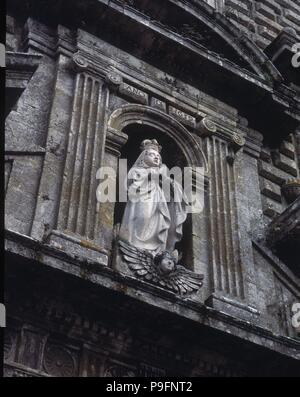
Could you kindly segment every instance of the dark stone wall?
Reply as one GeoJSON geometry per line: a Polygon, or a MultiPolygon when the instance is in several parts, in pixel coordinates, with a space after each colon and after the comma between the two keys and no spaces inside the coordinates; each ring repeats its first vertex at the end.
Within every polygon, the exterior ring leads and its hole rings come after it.
{"type": "Polygon", "coordinates": [[[291,28],[295,30],[299,38],[300,32],[300,6],[298,0],[266,0],[262,1],[250,0],[225,0],[225,6],[224,10],[225,14],[232,22],[236,26],[242,31],[246,33],[259,47],[264,48],[270,44],[283,28],[291,28]]]}

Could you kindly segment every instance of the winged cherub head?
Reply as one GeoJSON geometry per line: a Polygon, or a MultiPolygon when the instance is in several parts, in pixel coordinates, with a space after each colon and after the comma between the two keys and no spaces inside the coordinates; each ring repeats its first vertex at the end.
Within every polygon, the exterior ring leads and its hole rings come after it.
{"type": "Polygon", "coordinates": [[[178,259],[177,257],[173,255],[168,251],[162,251],[162,252],[156,255],[154,259],[154,263],[155,263],[159,271],[163,274],[168,274],[175,270],[178,259]]]}

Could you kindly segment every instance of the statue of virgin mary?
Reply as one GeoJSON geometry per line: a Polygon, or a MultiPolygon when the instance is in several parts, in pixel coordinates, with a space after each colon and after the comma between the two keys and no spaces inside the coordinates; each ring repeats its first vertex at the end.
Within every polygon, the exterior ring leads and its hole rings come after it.
{"type": "Polygon", "coordinates": [[[142,152],[128,173],[127,184],[128,182],[128,198],[120,229],[120,238],[125,240],[137,248],[151,251],[155,255],[163,251],[173,252],[175,248],[175,244],[182,239],[182,228],[187,216],[186,211],[187,201],[180,184],[167,176],[167,168],[162,162],[161,153],[161,147],[155,139],[150,140],[148,139],[142,142],[141,148],[142,152]],[[164,181],[171,185],[171,195],[166,194],[164,181]]]}

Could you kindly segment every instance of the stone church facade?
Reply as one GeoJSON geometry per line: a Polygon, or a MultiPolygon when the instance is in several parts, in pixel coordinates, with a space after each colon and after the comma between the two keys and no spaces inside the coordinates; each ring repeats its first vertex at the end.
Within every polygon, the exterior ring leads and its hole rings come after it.
{"type": "Polygon", "coordinates": [[[39,377],[226,376],[295,376],[299,374],[300,350],[299,330],[292,321],[292,306],[300,300],[300,68],[298,64],[297,45],[300,41],[300,6],[298,0],[165,0],[57,0],[53,1],[11,0],[7,7],[5,195],[6,293],[7,327],[5,331],[5,377],[39,377]],[[115,186],[118,182],[118,163],[123,157],[134,163],[141,140],[155,138],[162,146],[162,157],[168,165],[204,169],[204,205],[202,213],[190,213],[185,224],[180,248],[191,272],[204,275],[203,286],[195,293],[182,295],[139,277],[121,262],[116,239],[124,208],[118,203],[97,202],[97,170],[107,165],[116,170],[115,186]]]}

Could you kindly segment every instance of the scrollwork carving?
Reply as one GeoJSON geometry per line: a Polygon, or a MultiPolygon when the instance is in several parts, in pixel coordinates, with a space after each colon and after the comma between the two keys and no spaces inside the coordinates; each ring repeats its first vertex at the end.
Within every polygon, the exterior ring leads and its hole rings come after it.
{"type": "Polygon", "coordinates": [[[201,136],[210,136],[217,132],[217,128],[214,122],[208,117],[204,117],[201,121],[197,123],[197,130],[201,136]]]}
{"type": "Polygon", "coordinates": [[[231,141],[229,144],[229,152],[227,156],[227,160],[230,165],[232,165],[234,162],[236,153],[244,146],[246,141],[244,137],[243,136],[239,134],[234,132],[231,137],[231,141]]]}
{"type": "Polygon", "coordinates": [[[77,54],[74,54],[72,59],[74,63],[74,66],[77,71],[83,71],[87,69],[89,65],[88,61],[82,56],[80,54],[76,53],[77,54]]]}
{"type": "Polygon", "coordinates": [[[123,81],[122,77],[118,74],[114,72],[108,72],[106,76],[106,81],[108,85],[112,88],[116,88],[116,89],[121,85],[123,81]]]}

